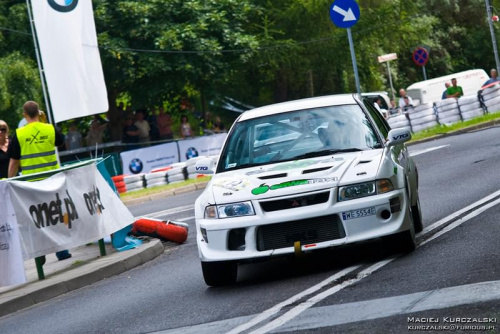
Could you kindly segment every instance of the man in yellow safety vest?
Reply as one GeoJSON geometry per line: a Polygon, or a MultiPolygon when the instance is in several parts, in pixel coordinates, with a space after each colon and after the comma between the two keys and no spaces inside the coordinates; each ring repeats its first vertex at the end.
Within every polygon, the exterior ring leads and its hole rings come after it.
{"type": "MultiPolygon", "coordinates": [[[[64,138],[62,134],[54,128],[53,124],[47,124],[40,122],[40,113],[38,103],[31,101],[27,101],[23,107],[23,114],[27,122],[25,126],[17,129],[9,144],[8,153],[10,159],[8,173],[9,178],[16,176],[20,168],[22,175],[27,175],[57,169],[59,168],[55,147],[64,144],[64,138]]],[[[56,253],[57,259],[63,260],[71,257],[71,254],[66,250],[56,253]]]]}

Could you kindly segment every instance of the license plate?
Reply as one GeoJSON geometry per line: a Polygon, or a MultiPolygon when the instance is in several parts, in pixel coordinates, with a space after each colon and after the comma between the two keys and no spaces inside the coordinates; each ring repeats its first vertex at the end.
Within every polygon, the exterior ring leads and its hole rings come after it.
{"type": "Polygon", "coordinates": [[[370,207],[372,208],[367,208],[363,209],[355,210],[347,212],[343,212],[342,215],[343,220],[345,220],[359,218],[374,215],[375,215],[375,207],[370,207]]]}

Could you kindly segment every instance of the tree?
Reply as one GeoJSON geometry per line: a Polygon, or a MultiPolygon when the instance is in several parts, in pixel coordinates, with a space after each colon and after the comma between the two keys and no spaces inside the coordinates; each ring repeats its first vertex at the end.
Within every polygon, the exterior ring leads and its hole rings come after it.
{"type": "MultiPolygon", "coordinates": [[[[257,14],[257,8],[248,0],[181,0],[118,1],[96,0],[95,12],[99,42],[103,49],[101,53],[109,95],[110,108],[109,117],[113,124],[112,128],[117,129],[120,117],[115,105],[116,98],[123,93],[127,93],[135,106],[151,106],[158,105],[167,98],[177,95],[182,95],[188,86],[201,93],[203,109],[207,108],[207,98],[213,95],[216,84],[225,80],[234,62],[246,62],[248,53],[225,53],[221,50],[240,49],[254,49],[259,44],[252,35],[246,33],[245,29],[252,16],[257,14]],[[139,50],[150,50],[145,53],[139,50]]],[[[114,131],[113,138],[118,137],[118,131],[114,131]]]]}

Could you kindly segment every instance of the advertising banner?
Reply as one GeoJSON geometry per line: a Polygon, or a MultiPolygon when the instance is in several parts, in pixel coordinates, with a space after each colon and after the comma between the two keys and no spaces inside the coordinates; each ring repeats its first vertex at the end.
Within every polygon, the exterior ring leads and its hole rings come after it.
{"type": "Polygon", "coordinates": [[[191,158],[199,156],[211,156],[220,154],[222,147],[227,136],[226,132],[221,134],[218,134],[207,136],[191,139],[183,140],[178,142],[181,162],[189,160],[191,158]]]}
{"type": "Polygon", "coordinates": [[[108,111],[108,105],[107,94],[97,41],[92,4],[91,0],[36,0],[31,2],[38,41],[53,112],[55,122],[101,113],[108,111]]]}
{"type": "Polygon", "coordinates": [[[179,162],[178,149],[176,142],[167,143],[145,148],[123,152],[120,155],[122,162],[122,169],[124,174],[132,174],[147,173],[154,169],[159,168],[166,167],[174,163],[179,162]]]}
{"type": "Polygon", "coordinates": [[[21,284],[26,282],[26,278],[24,266],[21,249],[20,239],[18,227],[14,210],[12,206],[8,189],[8,185],[6,181],[0,181],[0,209],[0,283],[0,287],[5,286],[21,284]]]}
{"type": "Polygon", "coordinates": [[[25,260],[58,251],[79,246],[105,237],[134,222],[134,217],[100,174],[95,165],[89,165],[83,167],[67,170],[44,180],[35,182],[17,181],[9,181],[11,199],[20,231],[22,254],[25,260]]]}

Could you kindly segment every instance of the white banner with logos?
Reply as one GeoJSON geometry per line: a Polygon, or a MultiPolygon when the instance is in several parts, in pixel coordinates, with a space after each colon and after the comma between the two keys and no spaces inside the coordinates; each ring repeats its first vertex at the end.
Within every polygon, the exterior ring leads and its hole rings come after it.
{"type": "Polygon", "coordinates": [[[31,0],[35,25],[39,43],[41,55],[55,122],[101,113],[108,111],[108,103],[107,94],[98,46],[92,4],[91,0],[31,0]]]}
{"type": "Polygon", "coordinates": [[[23,258],[28,259],[93,242],[111,234],[134,222],[134,217],[119,198],[113,191],[94,165],[89,165],[83,167],[67,170],[44,180],[35,182],[17,181],[9,181],[10,194],[20,232],[23,258]]]}
{"type": "Polygon", "coordinates": [[[26,282],[26,278],[23,259],[22,256],[19,232],[16,216],[10,198],[7,181],[0,181],[0,209],[0,283],[0,287],[5,286],[21,284],[26,282]]]}
{"type": "Polygon", "coordinates": [[[159,168],[166,167],[174,163],[179,162],[178,148],[176,142],[167,143],[145,148],[128,151],[120,153],[120,155],[122,162],[122,169],[124,174],[132,174],[147,173],[154,169],[159,168]]]}
{"type": "Polygon", "coordinates": [[[180,154],[180,161],[186,161],[193,157],[202,156],[211,156],[220,154],[224,143],[228,133],[221,133],[223,134],[218,134],[207,136],[191,139],[183,140],[178,142],[180,154]]]}

